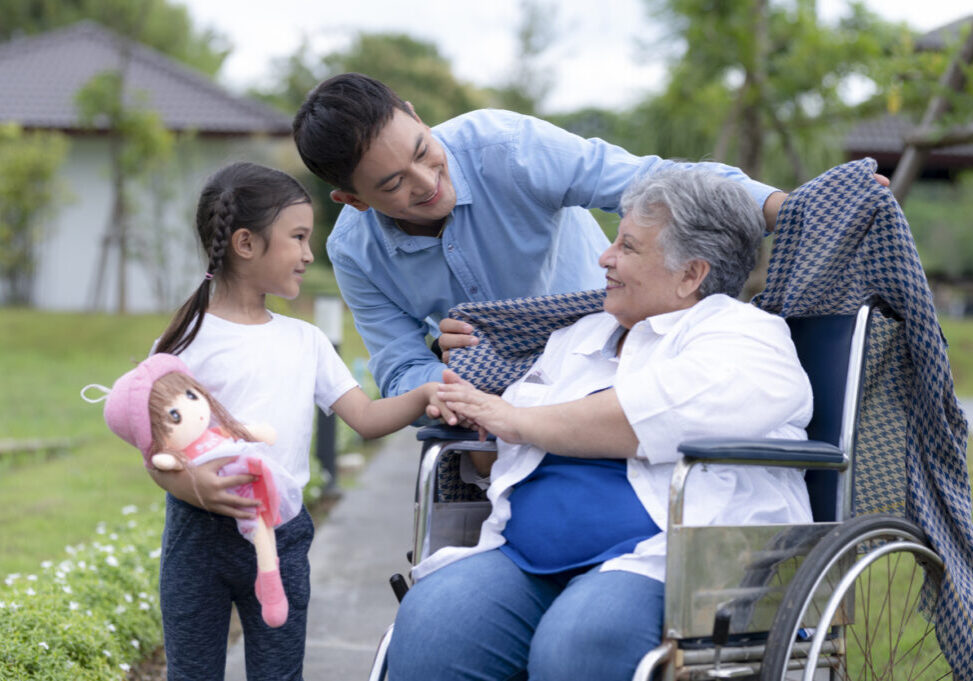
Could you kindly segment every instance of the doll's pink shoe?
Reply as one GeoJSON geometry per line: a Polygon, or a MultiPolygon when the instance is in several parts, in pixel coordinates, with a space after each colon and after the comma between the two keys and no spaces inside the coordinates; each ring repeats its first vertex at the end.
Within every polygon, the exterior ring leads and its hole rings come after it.
{"type": "Polygon", "coordinates": [[[262,607],[261,612],[263,619],[268,626],[276,628],[281,626],[286,622],[288,615],[288,602],[282,584],[279,569],[268,571],[258,571],[255,587],[256,596],[262,607]]]}

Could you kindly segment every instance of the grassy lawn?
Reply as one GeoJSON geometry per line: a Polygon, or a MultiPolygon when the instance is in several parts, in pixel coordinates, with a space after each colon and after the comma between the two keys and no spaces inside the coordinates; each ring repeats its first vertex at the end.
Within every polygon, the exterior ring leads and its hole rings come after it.
{"type": "MultiPolygon", "coordinates": [[[[139,453],[112,434],[105,426],[102,415],[103,404],[87,404],[78,393],[88,383],[110,384],[146,355],[152,343],[168,323],[169,315],[129,315],[120,317],[106,314],[46,313],[22,309],[0,308],[0,374],[3,386],[0,396],[0,440],[65,437],[77,441],[69,450],[46,460],[18,455],[15,462],[0,460],[0,574],[35,571],[41,561],[62,556],[65,546],[90,539],[99,522],[116,518],[124,506],[144,507],[163,501],[163,494],[145,473],[139,453]]],[[[366,353],[347,313],[341,351],[348,365],[361,365],[366,353]]],[[[309,299],[301,299],[292,306],[281,300],[272,304],[279,311],[310,319],[312,306],[309,299]]],[[[346,447],[360,448],[357,436],[342,424],[338,440],[346,447]]],[[[326,288],[328,281],[323,276],[319,288],[326,288]]]]}

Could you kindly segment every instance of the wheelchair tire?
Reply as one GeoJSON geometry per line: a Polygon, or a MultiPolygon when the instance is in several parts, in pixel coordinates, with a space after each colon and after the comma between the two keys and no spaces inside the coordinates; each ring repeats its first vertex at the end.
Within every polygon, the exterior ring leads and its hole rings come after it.
{"type": "Polygon", "coordinates": [[[845,522],[824,536],[805,558],[788,587],[768,635],[760,681],[791,681],[814,678],[814,670],[829,669],[831,681],[844,681],[861,678],[898,681],[954,678],[936,639],[934,624],[919,611],[935,612],[943,572],[941,559],[933,552],[920,528],[905,519],[882,515],[866,515],[845,522]],[[791,660],[798,636],[810,630],[801,627],[815,628],[806,637],[816,639],[791,660]],[[854,624],[844,626],[840,618],[852,615],[854,624]],[[830,648],[822,654],[815,651],[816,644],[830,648]],[[848,597],[852,598],[853,612],[847,613],[848,597]]]}

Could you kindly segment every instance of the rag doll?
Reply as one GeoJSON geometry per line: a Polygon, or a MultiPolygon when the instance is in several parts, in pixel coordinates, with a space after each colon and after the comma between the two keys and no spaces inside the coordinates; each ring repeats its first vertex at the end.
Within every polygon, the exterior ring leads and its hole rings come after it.
{"type": "Polygon", "coordinates": [[[186,365],[176,356],[158,352],[119,378],[108,393],[104,411],[106,423],[115,434],[141,451],[147,466],[168,471],[188,469],[214,459],[231,456],[238,457],[220,469],[220,475],[248,474],[256,477],[254,482],[234,488],[233,493],[262,501],[255,519],[237,519],[238,529],[255,546],[257,565],[256,593],[264,621],[271,627],[281,627],[287,619],[288,605],[280,576],[274,527],[296,516],[301,507],[301,488],[286,471],[273,460],[269,447],[277,435],[270,425],[246,426],[240,423],[192,377],[186,365]]]}

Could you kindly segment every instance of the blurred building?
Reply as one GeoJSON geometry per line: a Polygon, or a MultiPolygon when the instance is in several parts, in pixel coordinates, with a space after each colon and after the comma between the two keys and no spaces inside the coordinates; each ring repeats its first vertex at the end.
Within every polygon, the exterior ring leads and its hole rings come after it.
{"type": "Polygon", "coordinates": [[[14,122],[29,130],[60,131],[70,138],[70,153],[60,173],[70,196],[45,231],[44,242],[39,249],[33,297],[36,307],[53,310],[117,309],[118,249],[103,250],[112,210],[113,194],[110,176],[110,131],[103,122],[88,129],[81,124],[75,102],[76,93],[97,74],[124,67],[125,104],[156,112],[166,128],[179,136],[174,160],[150,182],[133,183],[131,199],[134,214],[126,275],[126,302],[128,311],[170,310],[196,287],[205,269],[194,240],[195,203],[204,179],[225,162],[243,159],[279,166],[283,158],[293,162],[289,117],[253,99],[234,96],[200,73],[154,50],[121,37],[87,20],[63,29],[0,43],[0,123],[14,122]]]}

